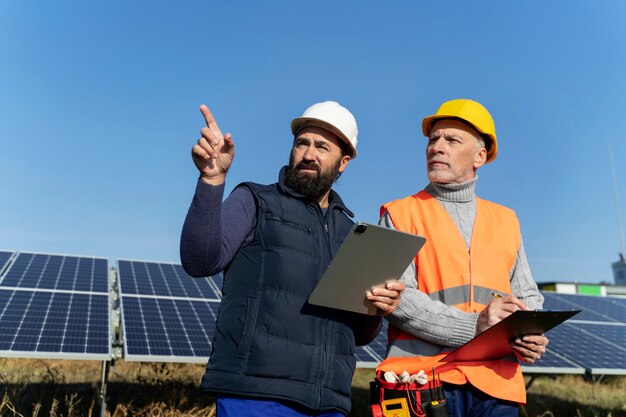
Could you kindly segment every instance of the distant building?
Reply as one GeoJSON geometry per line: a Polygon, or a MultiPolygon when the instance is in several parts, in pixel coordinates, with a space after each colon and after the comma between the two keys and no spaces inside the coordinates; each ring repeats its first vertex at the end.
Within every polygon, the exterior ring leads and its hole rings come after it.
{"type": "Polygon", "coordinates": [[[543,283],[538,283],[539,289],[543,291],[550,291],[558,293],[584,295],[601,296],[626,297],[626,285],[614,285],[606,282],[594,284],[590,283],[560,282],[545,282],[543,283]]]}
{"type": "Polygon", "coordinates": [[[626,285],[626,261],[623,253],[620,253],[620,259],[612,264],[613,271],[614,275],[614,283],[617,285],[626,285]]]}
{"type": "Polygon", "coordinates": [[[609,296],[626,297],[626,260],[623,252],[619,254],[620,259],[612,264],[614,276],[614,285],[607,282],[603,282],[595,284],[591,283],[563,282],[550,282],[538,283],[539,290],[567,294],[587,295],[598,296],[609,296]]]}

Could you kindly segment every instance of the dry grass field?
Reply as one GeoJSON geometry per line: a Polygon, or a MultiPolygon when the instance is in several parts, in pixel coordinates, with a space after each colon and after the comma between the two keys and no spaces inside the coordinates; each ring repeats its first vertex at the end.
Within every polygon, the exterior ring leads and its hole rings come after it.
{"type": "MultiPolygon", "coordinates": [[[[97,362],[40,360],[34,359],[4,359],[0,360],[0,416],[41,417],[45,416],[64,417],[100,416],[99,383],[101,375],[101,364],[97,362]]],[[[214,416],[211,399],[201,395],[198,387],[204,366],[189,364],[158,364],[118,361],[110,370],[107,388],[107,415],[117,417],[133,416],[146,417],[214,416]]],[[[520,417],[626,417],[626,377],[612,377],[596,383],[587,382],[578,376],[561,376],[556,378],[542,377],[534,381],[529,391],[528,405],[521,410],[520,417]]],[[[350,417],[369,417],[369,381],[372,377],[372,370],[360,369],[355,375],[353,382],[353,410],[350,417]]]]}

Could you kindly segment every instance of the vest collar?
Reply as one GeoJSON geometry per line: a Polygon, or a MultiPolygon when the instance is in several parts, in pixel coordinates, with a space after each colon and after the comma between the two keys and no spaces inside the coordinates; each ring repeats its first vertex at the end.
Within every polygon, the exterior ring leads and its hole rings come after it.
{"type": "MultiPolygon", "coordinates": [[[[295,191],[289,187],[285,183],[285,178],[287,166],[283,166],[279,172],[278,185],[279,190],[284,193],[300,199],[305,199],[311,201],[311,199],[304,195],[295,191]]],[[[341,210],[346,213],[350,218],[354,217],[353,212],[348,209],[345,205],[338,193],[331,189],[329,195],[329,204],[328,209],[332,209],[336,208],[341,210]]]]}

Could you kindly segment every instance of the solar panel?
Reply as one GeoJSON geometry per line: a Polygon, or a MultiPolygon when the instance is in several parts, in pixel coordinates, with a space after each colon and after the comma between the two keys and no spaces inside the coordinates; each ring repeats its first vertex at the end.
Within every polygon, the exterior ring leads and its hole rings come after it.
{"type": "Polygon", "coordinates": [[[574,318],[578,321],[617,322],[626,323],[626,304],[622,304],[620,299],[609,297],[588,296],[567,294],[551,293],[544,292],[544,309],[563,310],[583,310],[574,318]]]}
{"type": "MultiPolygon", "coordinates": [[[[522,371],[527,374],[552,374],[556,373],[581,374],[585,374],[585,368],[549,349],[543,356],[541,360],[533,364],[522,364],[522,371]]],[[[387,334],[388,322],[385,320],[380,334],[367,346],[357,348],[355,354],[357,358],[357,367],[368,368],[376,367],[386,356],[387,334]]]]}
{"type": "Polygon", "coordinates": [[[106,259],[100,258],[28,253],[19,253],[2,280],[0,287],[39,289],[51,289],[73,291],[81,291],[108,294],[108,263],[106,259]]]}
{"type": "Polygon", "coordinates": [[[562,356],[548,348],[540,360],[532,364],[521,363],[522,372],[525,374],[584,374],[586,369],[562,356]]]}
{"type": "Polygon", "coordinates": [[[553,329],[547,333],[551,349],[586,368],[592,375],[613,374],[626,375],[626,346],[617,344],[623,339],[626,325],[590,324],[582,328],[580,323],[573,324],[566,323],[553,329]],[[623,333],[617,340],[605,339],[607,334],[623,333]]]}
{"type": "Polygon", "coordinates": [[[120,280],[122,294],[150,295],[172,297],[198,298],[219,299],[220,297],[217,285],[212,279],[204,278],[191,278],[184,270],[181,265],[176,264],[138,261],[118,260],[119,275],[124,278],[120,280]]]}
{"type": "Polygon", "coordinates": [[[4,251],[0,251],[0,277],[8,263],[11,257],[13,256],[14,252],[4,251]]]}
{"type": "MultiPolygon", "coordinates": [[[[583,311],[572,319],[546,333],[550,343],[546,352],[539,361],[533,364],[522,364],[522,372],[529,374],[553,373],[570,374],[582,374],[589,371],[592,375],[611,374],[626,375],[626,299],[550,293],[542,292],[545,298],[544,309],[565,310],[579,309],[583,311]]],[[[357,349],[358,366],[371,368],[374,361],[384,358],[386,346],[386,331],[365,347],[357,349]]]]}
{"type": "Polygon", "coordinates": [[[196,301],[126,296],[123,300],[125,335],[125,359],[141,361],[176,362],[207,362],[211,349],[211,343],[214,333],[218,302],[212,301],[196,301]]]}
{"type": "MultiPolygon", "coordinates": [[[[545,298],[544,309],[565,310],[578,309],[583,310],[573,318],[546,333],[549,340],[549,350],[563,358],[582,367],[592,375],[613,374],[626,375],[626,304],[624,299],[609,297],[590,296],[543,292],[545,298]]],[[[554,366],[556,373],[566,373],[568,368],[564,365],[554,366]]],[[[536,366],[525,366],[525,368],[532,368],[535,372],[537,367],[546,366],[539,361],[536,366]]]]}
{"type": "Polygon", "coordinates": [[[108,360],[111,354],[110,305],[108,289],[108,267],[106,259],[59,255],[19,253],[9,267],[0,284],[0,357],[31,357],[40,358],[108,360]]]}
{"type": "Polygon", "coordinates": [[[223,285],[223,273],[220,273],[211,277],[216,286],[216,288],[218,291],[220,297],[220,299],[222,294],[221,292],[223,285]]]}
{"type": "Polygon", "coordinates": [[[181,265],[176,264],[125,260],[119,260],[118,263],[124,345],[124,359],[132,361],[173,362],[198,362],[205,363],[210,355],[217,313],[221,299],[221,280],[216,281],[211,278],[193,278],[186,274],[181,265]]]}
{"type": "Polygon", "coordinates": [[[626,297],[611,297],[610,300],[611,302],[626,308],[626,297]]]}
{"type": "Polygon", "coordinates": [[[357,362],[357,367],[364,368],[375,368],[385,357],[387,341],[387,334],[388,324],[387,320],[383,320],[383,324],[380,332],[374,340],[365,346],[356,347],[355,351],[355,355],[357,362]]]}

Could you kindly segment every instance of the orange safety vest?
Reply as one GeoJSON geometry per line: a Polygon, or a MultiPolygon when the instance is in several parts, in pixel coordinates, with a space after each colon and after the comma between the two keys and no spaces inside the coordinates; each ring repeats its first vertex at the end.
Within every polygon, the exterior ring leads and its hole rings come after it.
{"type": "MultiPolygon", "coordinates": [[[[454,222],[440,202],[424,190],[414,195],[381,206],[381,215],[387,210],[396,229],[401,231],[425,236],[428,240],[415,258],[418,289],[434,299],[467,312],[479,312],[491,301],[493,291],[503,294],[511,294],[510,273],[515,261],[521,240],[519,223],[514,212],[508,208],[477,198],[476,213],[469,252],[463,237],[454,222]]],[[[430,343],[406,332],[390,324],[388,334],[389,346],[402,343],[402,349],[408,356],[387,357],[376,370],[400,373],[405,370],[413,374],[420,370],[429,371],[434,367],[443,381],[455,384],[463,384],[467,382],[492,397],[520,403],[526,403],[525,385],[519,364],[515,359],[505,360],[448,363],[438,362],[451,349],[430,343]],[[424,348],[427,344],[429,356],[424,356],[424,348]]]]}

